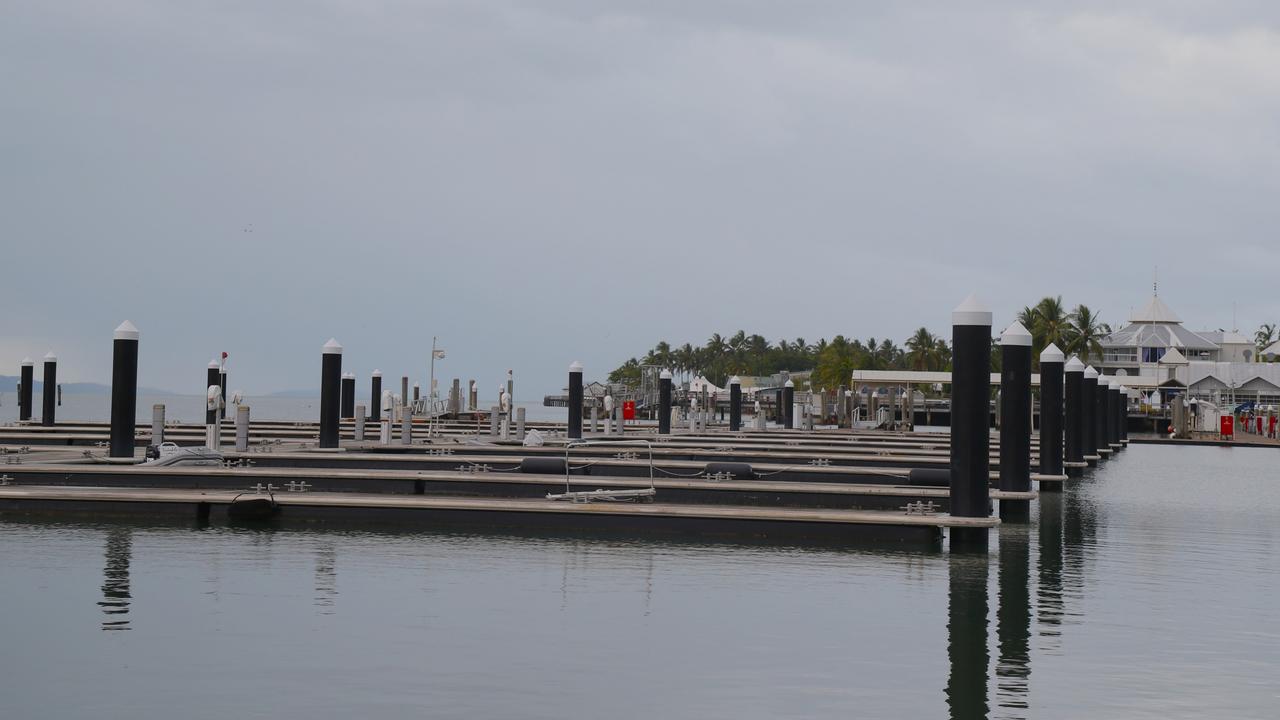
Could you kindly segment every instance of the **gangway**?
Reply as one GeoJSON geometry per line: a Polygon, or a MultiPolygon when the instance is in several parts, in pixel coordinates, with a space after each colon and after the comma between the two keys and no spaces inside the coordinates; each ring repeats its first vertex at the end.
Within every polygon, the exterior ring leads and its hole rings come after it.
{"type": "Polygon", "coordinates": [[[565,445],[565,493],[547,493],[546,499],[554,501],[566,501],[576,503],[603,502],[652,502],[656,496],[656,487],[654,483],[654,467],[651,442],[646,440],[569,440],[565,445]],[[589,491],[573,491],[571,486],[570,471],[570,448],[590,445],[644,445],[649,450],[649,468],[650,488],[645,489],[613,490],[598,489],[589,491]]]}

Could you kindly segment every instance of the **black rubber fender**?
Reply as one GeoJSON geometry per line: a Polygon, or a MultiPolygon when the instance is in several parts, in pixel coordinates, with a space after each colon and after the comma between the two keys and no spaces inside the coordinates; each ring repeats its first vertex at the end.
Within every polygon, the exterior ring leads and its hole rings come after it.
{"type": "Polygon", "coordinates": [[[908,481],[911,486],[925,486],[950,487],[951,469],[919,468],[912,468],[909,473],[908,481]]]}
{"type": "Polygon", "coordinates": [[[566,460],[562,457],[526,457],[521,459],[520,472],[524,474],[549,474],[562,476],[566,474],[566,460]]]}
{"type": "Polygon", "coordinates": [[[753,479],[757,477],[750,463],[741,462],[708,462],[704,469],[704,474],[708,475],[719,474],[728,474],[737,479],[753,479]]]}

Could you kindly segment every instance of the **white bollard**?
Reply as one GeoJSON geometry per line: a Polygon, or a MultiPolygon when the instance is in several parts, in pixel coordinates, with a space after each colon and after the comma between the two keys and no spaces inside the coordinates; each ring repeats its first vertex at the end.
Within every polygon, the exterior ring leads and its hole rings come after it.
{"type": "Polygon", "coordinates": [[[361,404],[356,404],[355,409],[354,440],[361,443],[365,438],[366,420],[366,412],[365,405],[361,404]]]}
{"type": "Polygon", "coordinates": [[[389,445],[391,442],[391,423],[390,412],[382,418],[380,422],[379,437],[380,442],[384,445],[389,445]]]}
{"type": "Polygon", "coordinates": [[[235,448],[237,452],[248,452],[249,442],[250,407],[244,404],[237,406],[235,421],[235,448]]]}

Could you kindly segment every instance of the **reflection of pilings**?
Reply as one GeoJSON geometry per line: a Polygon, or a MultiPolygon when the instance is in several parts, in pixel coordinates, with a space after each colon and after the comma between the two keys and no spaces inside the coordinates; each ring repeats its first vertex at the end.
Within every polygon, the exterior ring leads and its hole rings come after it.
{"type": "Polygon", "coordinates": [[[334,606],[337,593],[336,586],[336,547],[331,543],[325,543],[318,548],[315,561],[315,591],[314,606],[320,608],[330,608],[334,606]]]}
{"type": "Polygon", "coordinates": [[[997,704],[1003,708],[1024,709],[1028,707],[1028,680],[1030,673],[1029,645],[1031,616],[1029,578],[1029,530],[1027,526],[1009,525],[1001,527],[999,535],[999,603],[997,611],[997,630],[999,654],[996,666],[997,688],[997,704]]]}
{"type": "Polygon", "coordinates": [[[989,658],[988,645],[988,556],[976,555],[952,555],[949,566],[948,652],[950,672],[945,692],[951,718],[986,718],[988,711],[987,683],[989,658]]]}
{"type": "Polygon", "coordinates": [[[1063,571],[1064,593],[1067,597],[1076,597],[1083,592],[1085,567],[1087,559],[1092,556],[1096,534],[1096,509],[1089,504],[1083,491],[1066,493],[1065,498],[1063,518],[1063,571]]]}
{"type": "Polygon", "coordinates": [[[112,530],[107,533],[105,545],[105,564],[103,573],[104,581],[102,587],[103,598],[98,603],[108,618],[102,622],[102,630],[128,630],[129,619],[122,617],[128,615],[131,597],[130,586],[131,534],[130,530],[112,530]]]}
{"type": "Polygon", "coordinates": [[[1038,544],[1039,557],[1038,571],[1037,617],[1041,635],[1058,635],[1063,613],[1062,582],[1063,551],[1062,544],[1062,516],[1063,496],[1057,493],[1041,494],[1039,501],[1038,544]]]}

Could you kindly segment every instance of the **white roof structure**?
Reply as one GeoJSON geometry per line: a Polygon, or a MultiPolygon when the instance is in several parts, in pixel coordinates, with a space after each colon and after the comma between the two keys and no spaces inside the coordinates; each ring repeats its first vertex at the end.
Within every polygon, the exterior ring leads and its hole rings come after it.
{"type": "Polygon", "coordinates": [[[1189,363],[1186,357],[1175,348],[1171,348],[1163,354],[1159,360],[1159,363],[1166,365],[1185,364],[1189,363]]]}
{"type": "Polygon", "coordinates": [[[1157,296],[1153,296],[1147,306],[1131,316],[1129,324],[1102,339],[1099,343],[1105,348],[1181,348],[1193,351],[1210,351],[1219,349],[1219,345],[1211,340],[1182,326],[1180,318],[1157,296]]]}
{"type": "Polygon", "coordinates": [[[1214,343],[1220,345],[1244,345],[1251,346],[1255,344],[1252,341],[1236,331],[1227,331],[1217,330],[1215,331],[1199,331],[1197,334],[1214,343]]]}
{"type": "Polygon", "coordinates": [[[703,376],[696,376],[690,383],[690,392],[699,393],[705,391],[709,393],[716,393],[725,392],[725,388],[719,388],[713,384],[703,376]]]}
{"type": "Polygon", "coordinates": [[[1157,295],[1153,295],[1148,304],[1140,311],[1133,313],[1129,319],[1131,323],[1170,323],[1179,324],[1183,321],[1157,295]]]}
{"type": "Polygon", "coordinates": [[[1278,357],[1280,357],[1280,341],[1277,341],[1263,350],[1260,354],[1260,357],[1271,359],[1278,357]]]}
{"type": "Polygon", "coordinates": [[[1227,390],[1232,389],[1238,393],[1261,392],[1265,394],[1280,394],[1280,365],[1264,363],[1192,362],[1189,366],[1189,387],[1196,392],[1206,392],[1214,389],[1227,390]]]}
{"type": "MultiPolygon", "coordinates": [[[[895,370],[882,371],[868,370],[854,370],[851,377],[854,387],[892,386],[910,384],[924,385],[929,384],[950,384],[952,375],[949,371],[917,371],[895,370]]],[[[1123,377],[1123,381],[1127,387],[1155,387],[1159,384],[1155,376],[1128,375],[1123,377]]],[[[998,387],[1001,383],[1001,376],[998,372],[989,375],[991,385],[998,387]]],[[[1030,384],[1037,387],[1040,383],[1040,373],[1032,373],[1030,384]]],[[[1079,363],[1078,358],[1072,357],[1073,362],[1079,363]]],[[[1091,377],[1098,377],[1095,369],[1091,377]]]]}

